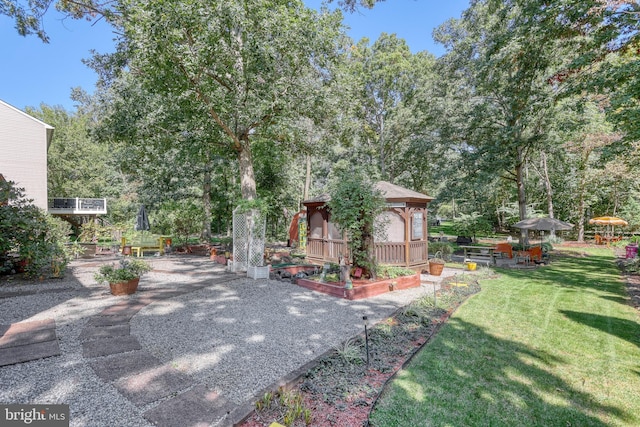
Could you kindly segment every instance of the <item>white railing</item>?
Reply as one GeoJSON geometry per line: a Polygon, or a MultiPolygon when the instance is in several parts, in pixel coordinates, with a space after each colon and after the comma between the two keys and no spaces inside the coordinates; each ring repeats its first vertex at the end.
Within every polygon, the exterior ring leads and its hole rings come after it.
{"type": "Polygon", "coordinates": [[[106,214],[107,212],[107,202],[106,198],[50,198],[48,201],[48,212],[54,214],[62,214],[89,215],[106,214]]]}

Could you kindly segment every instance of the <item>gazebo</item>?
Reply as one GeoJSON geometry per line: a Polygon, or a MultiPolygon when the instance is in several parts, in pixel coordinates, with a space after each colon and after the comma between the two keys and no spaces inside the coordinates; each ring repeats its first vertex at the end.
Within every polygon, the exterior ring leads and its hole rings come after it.
{"type": "MultiPolygon", "coordinates": [[[[434,198],[384,181],[378,181],[375,186],[385,198],[387,207],[383,213],[385,222],[388,224],[385,241],[375,241],[375,252],[376,258],[379,263],[418,269],[428,265],[428,236],[427,205],[434,198]]],[[[331,219],[326,204],[331,198],[326,194],[302,202],[307,209],[307,260],[313,263],[339,262],[340,256],[347,255],[347,247],[345,239],[331,219]]]]}

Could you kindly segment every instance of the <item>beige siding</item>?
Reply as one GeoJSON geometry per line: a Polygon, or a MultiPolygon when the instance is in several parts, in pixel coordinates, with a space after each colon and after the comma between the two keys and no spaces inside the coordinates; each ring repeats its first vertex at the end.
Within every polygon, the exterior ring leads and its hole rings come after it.
{"type": "Polygon", "coordinates": [[[47,210],[47,148],[53,129],[52,127],[1,101],[0,102],[0,171],[7,181],[15,181],[18,187],[24,188],[27,196],[37,206],[47,210]]]}

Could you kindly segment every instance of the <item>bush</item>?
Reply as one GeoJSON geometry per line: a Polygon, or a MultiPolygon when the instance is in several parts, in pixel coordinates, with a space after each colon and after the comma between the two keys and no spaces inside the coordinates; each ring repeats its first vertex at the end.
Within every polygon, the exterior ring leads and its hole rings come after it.
{"type": "Polygon", "coordinates": [[[0,205],[0,272],[10,271],[13,267],[12,263],[8,261],[14,253],[25,266],[25,274],[29,277],[40,277],[46,275],[52,277],[58,277],[62,276],[71,256],[70,251],[65,245],[71,232],[70,224],[53,217],[34,205],[24,196],[24,189],[15,187],[15,183],[0,181],[0,194],[7,194],[9,203],[0,205]]]}
{"type": "Polygon", "coordinates": [[[332,183],[330,190],[331,201],[327,204],[331,212],[332,221],[338,226],[341,231],[347,233],[349,251],[353,262],[353,266],[360,267],[364,270],[364,275],[375,279],[376,271],[376,263],[374,247],[374,233],[384,233],[386,229],[385,224],[376,224],[376,219],[384,210],[386,206],[384,197],[380,191],[375,189],[368,176],[361,170],[345,170],[340,173],[332,183]]]}
{"type": "Polygon", "coordinates": [[[428,246],[428,250],[430,255],[434,255],[438,252],[442,253],[442,258],[447,261],[451,261],[451,256],[454,252],[454,248],[453,244],[446,242],[430,242],[428,246]]]}
{"type": "Polygon", "coordinates": [[[376,266],[376,273],[378,277],[393,279],[398,277],[412,275],[417,274],[414,270],[404,267],[400,267],[387,265],[382,265],[380,264],[376,266]]]}

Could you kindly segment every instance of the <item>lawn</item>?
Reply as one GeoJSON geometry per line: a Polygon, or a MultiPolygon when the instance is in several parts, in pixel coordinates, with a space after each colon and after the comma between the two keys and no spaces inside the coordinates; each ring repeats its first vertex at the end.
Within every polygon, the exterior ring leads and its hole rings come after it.
{"type": "Polygon", "coordinates": [[[462,305],[438,334],[389,385],[370,417],[373,426],[583,426],[638,426],[640,422],[640,327],[638,312],[628,304],[623,282],[611,252],[605,249],[593,250],[586,254],[581,250],[554,258],[553,264],[533,271],[499,270],[500,278],[481,281],[482,291],[462,305]]]}

